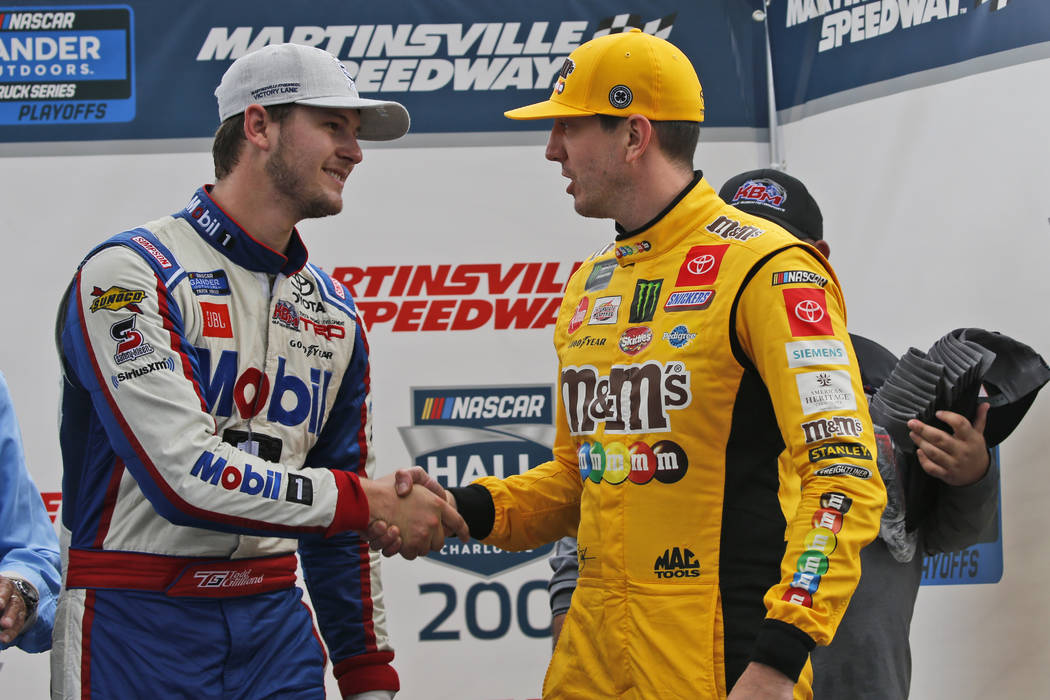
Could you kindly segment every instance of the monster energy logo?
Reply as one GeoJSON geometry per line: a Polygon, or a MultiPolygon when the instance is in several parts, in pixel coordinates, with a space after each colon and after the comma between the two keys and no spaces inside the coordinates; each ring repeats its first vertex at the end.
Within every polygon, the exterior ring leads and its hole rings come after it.
{"type": "Polygon", "coordinates": [[[651,321],[658,306],[659,298],[663,280],[649,280],[639,279],[637,283],[630,309],[629,323],[641,323],[651,321]]]}

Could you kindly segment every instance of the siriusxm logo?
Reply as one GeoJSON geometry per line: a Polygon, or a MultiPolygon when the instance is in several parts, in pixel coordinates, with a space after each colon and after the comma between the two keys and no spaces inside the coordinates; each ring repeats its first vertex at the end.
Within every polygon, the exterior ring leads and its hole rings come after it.
{"type": "Polygon", "coordinates": [[[700,565],[692,551],[686,548],[673,547],[668,549],[661,555],[656,558],[653,568],[654,574],[659,578],[666,579],[688,577],[692,578],[700,576],[700,565]]]}
{"type": "Polygon", "coordinates": [[[168,370],[174,372],[176,368],[174,359],[170,356],[165,359],[150,363],[142,367],[129,369],[111,376],[111,382],[114,388],[118,390],[121,383],[159,370],[168,370]]]}

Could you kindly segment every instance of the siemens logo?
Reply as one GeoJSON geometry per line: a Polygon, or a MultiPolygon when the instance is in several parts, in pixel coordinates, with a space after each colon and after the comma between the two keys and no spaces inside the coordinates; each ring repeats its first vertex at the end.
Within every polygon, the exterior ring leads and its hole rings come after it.
{"type": "Polygon", "coordinates": [[[849,358],[843,342],[836,340],[821,340],[819,341],[801,341],[785,343],[785,347],[789,368],[819,365],[850,365],[849,358]]]}

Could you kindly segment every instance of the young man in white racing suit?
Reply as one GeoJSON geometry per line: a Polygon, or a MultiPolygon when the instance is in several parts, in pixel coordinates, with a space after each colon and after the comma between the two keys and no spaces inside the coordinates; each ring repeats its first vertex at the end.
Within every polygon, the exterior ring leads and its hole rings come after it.
{"type": "Polygon", "coordinates": [[[213,143],[217,184],[198,189],[181,210],[113,237],[90,252],[75,276],[59,314],[57,333],[65,378],[62,401],[64,588],[60,599],[52,663],[53,697],[146,697],[161,691],[193,698],[323,697],[326,655],[296,582],[296,550],[342,694],[355,700],[391,698],[400,687],[386,630],[378,563],[361,532],[389,525],[409,558],[442,546],[446,527],[464,532],[459,516],[425,487],[399,499],[390,477],[374,481],[368,346],[355,305],[344,287],[311,263],[295,225],[299,220],[339,213],[344,182],[363,157],[358,141],[396,139],[409,129],[409,113],[397,103],[361,99],[342,63],[318,48],[284,44],[265,47],[233,62],[216,90],[221,124],[213,143]]]}

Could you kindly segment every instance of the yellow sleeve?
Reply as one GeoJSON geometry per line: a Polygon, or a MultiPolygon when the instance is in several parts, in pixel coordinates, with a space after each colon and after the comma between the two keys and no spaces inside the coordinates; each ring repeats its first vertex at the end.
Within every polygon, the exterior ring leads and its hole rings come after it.
{"type": "Polygon", "coordinates": [[[818,644],[829,644],[861,575],[860,550],[876,536],[887,495],[875,462],[877,451],[857,360],[847,332],[845,302],[833,272],[824,259],[807,247],[794,246],[779,252],[762,265],[741,294],[736,329],[744,352],[753,363],[768,389],[785,446],[781,468],[800,485],[793,495],[782,493],[782,498],[794,498],[798,506],[783,504],[788,519],[786,553],[781,565],[782,580],[764,595],[768,619],[794,626],[818,644]]]}

